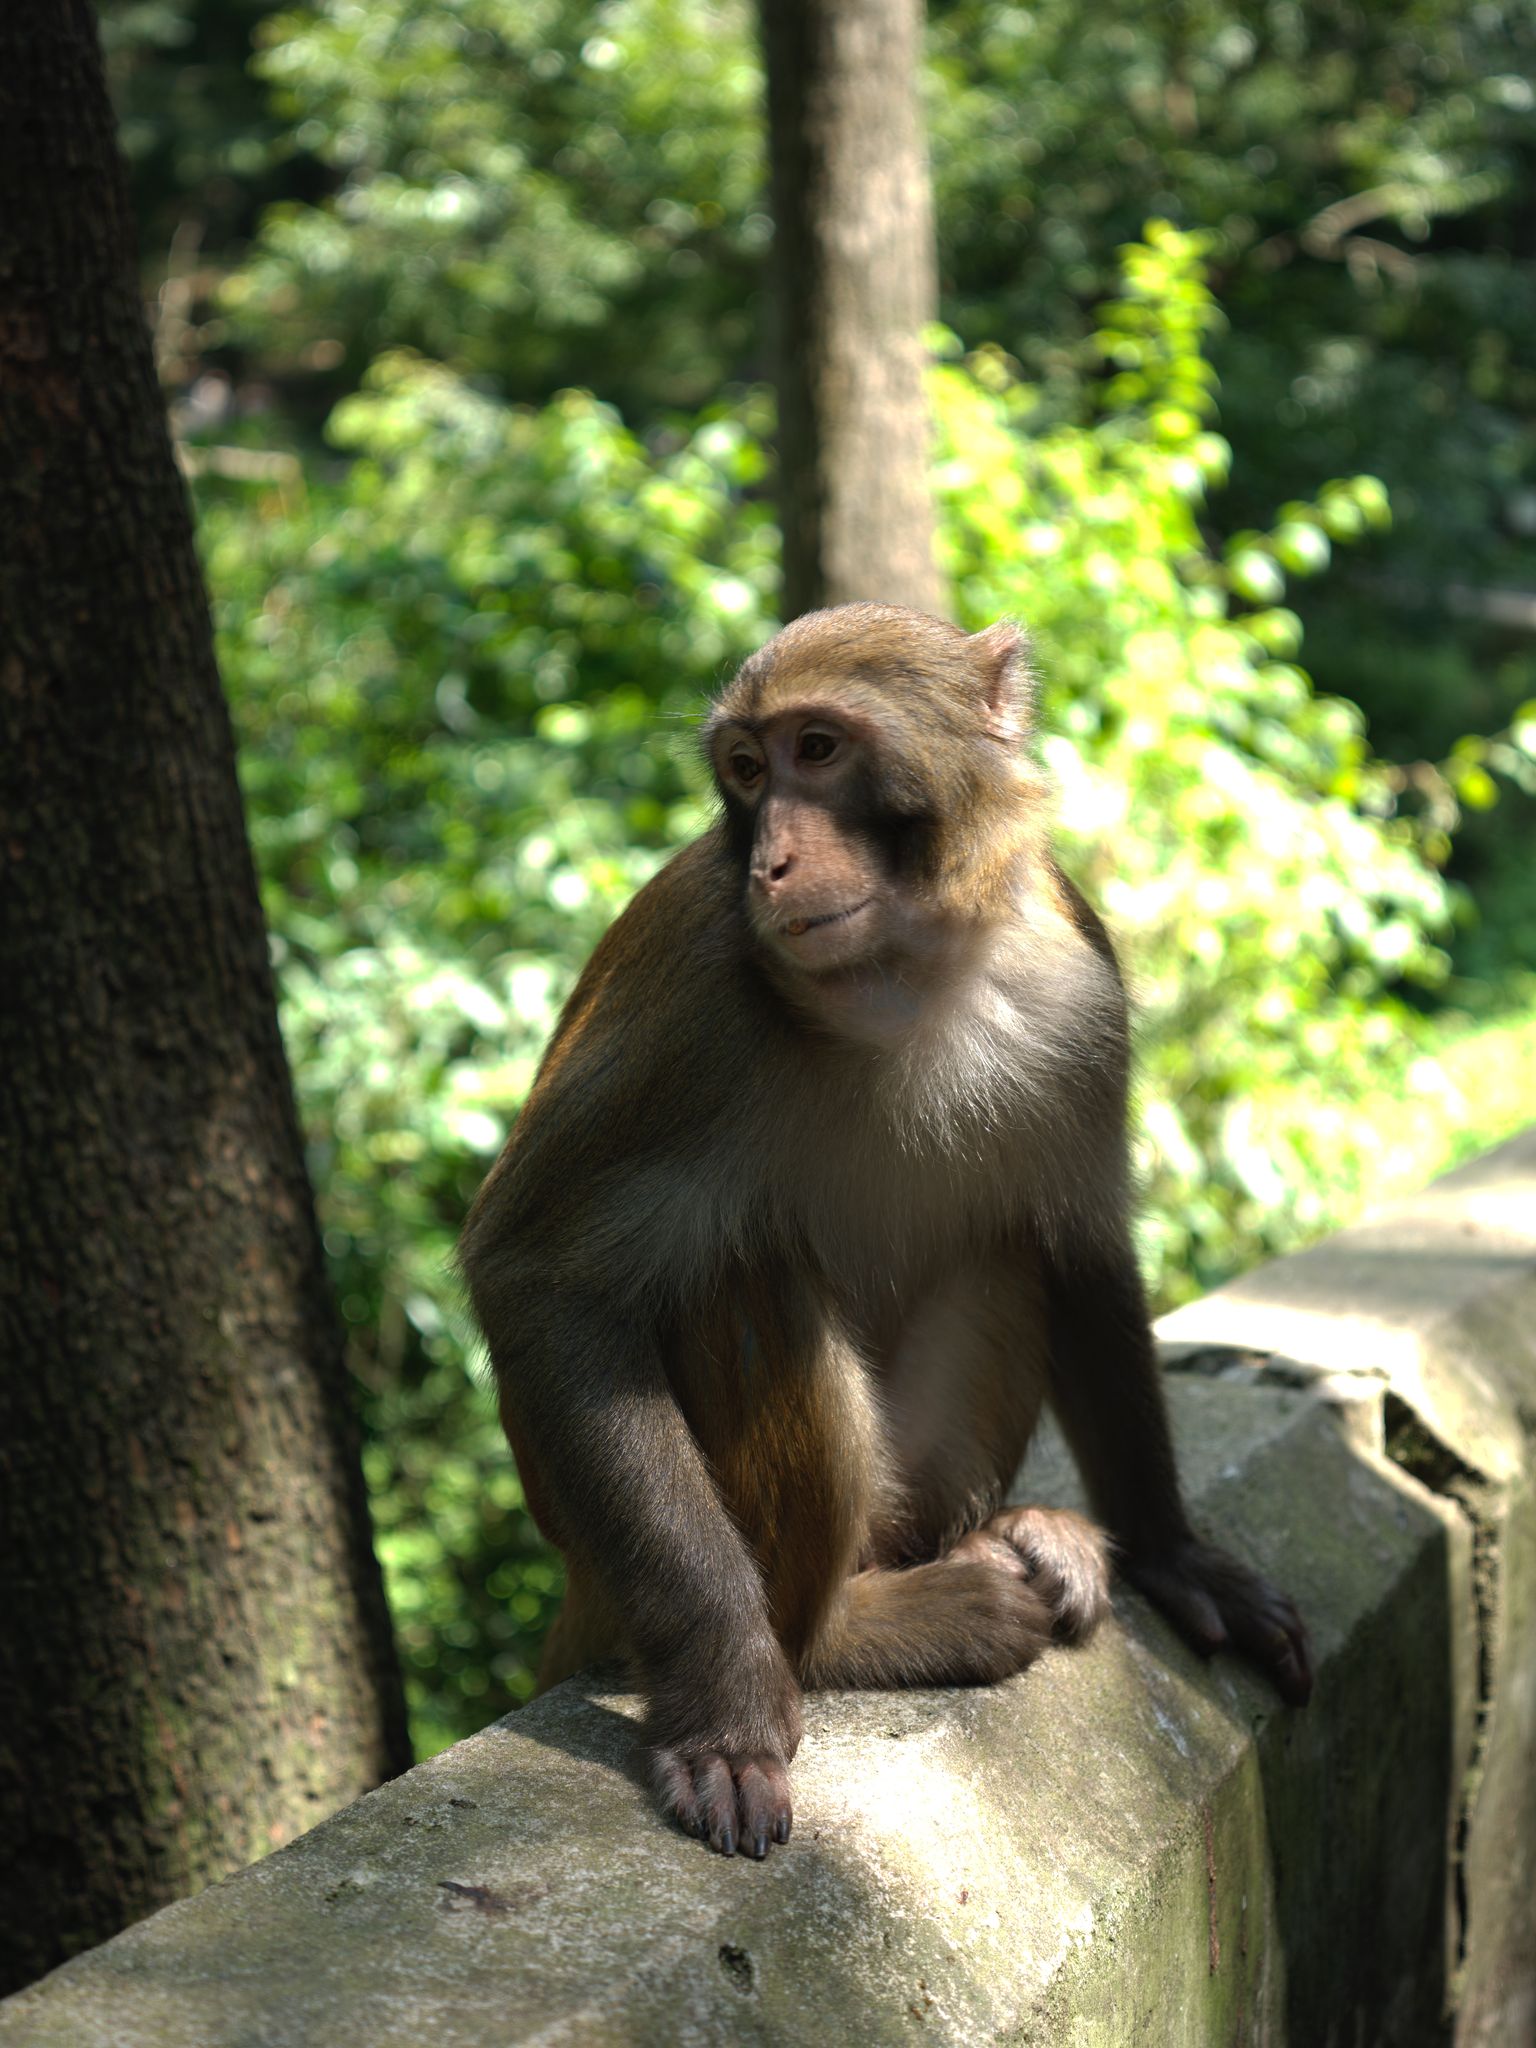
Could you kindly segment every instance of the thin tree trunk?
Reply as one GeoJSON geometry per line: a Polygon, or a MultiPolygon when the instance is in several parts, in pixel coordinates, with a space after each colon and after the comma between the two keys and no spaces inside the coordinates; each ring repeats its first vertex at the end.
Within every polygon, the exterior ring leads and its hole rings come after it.
{"type": "Polygon", "coordinates": [[[83,0],[8,0],[0,15],[0,1836],[0,1989],[6,1989],[290,1838],[407,1761],[400,1689],[367,1518],[338,1332],[322,1268],[203,590],[140,307],[130,219],[92,17],[83,0]]]}
{"type": "Polygon", "coordinates": [[[931,189],[918,91],[922,0],[759,0],[767,75],[772,185],[781,513],[784,536],[784,615],[858,599],[900,602],[934,613],[943,607],[934,555],[921,330],[936,314],[936,286],[931,189]]]}

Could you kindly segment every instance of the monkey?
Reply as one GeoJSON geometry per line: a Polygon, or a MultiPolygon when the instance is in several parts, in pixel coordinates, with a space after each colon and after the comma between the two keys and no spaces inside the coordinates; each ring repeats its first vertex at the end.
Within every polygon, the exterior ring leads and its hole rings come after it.
{"type": "Polygon", "coordinates": [[[1131,1226],[1126,1128],[1130,1046],[1126,993],[1107,931],[1052,855],[1046,785],[1033,761],[1034,687],[1026,637],[1007,620],[975,634],[900,607],[860,603],[800,616],[749,658],[712,704],[701,737],[720,801],[714,823],[644,886],[598,944],[560,1016],[527,1102],[467,1218],[460,1256],[531,1514],[567,1562],[567,1594],[545,1645],[539,1689],[622,1649],[646,1694],[651,1775],[663,1810],[716,1851],[762,1857],[792,1829],[790,1778],[805,1689],[989,1684],[1019,1673],[1051,1644],[1084,1642],[1107,1609],[1111,1560],[1202,1653],[1231,1646],[1265,1670],[1286,1702],[1304,1705],[1313,1684],[1307,1631],[1288,1597],[1192,1531],[1182,1499],[1131,1226]],[[1047,1402],[1072,1448],[1094,1514],[1003,1503],[1047,1402]]]}

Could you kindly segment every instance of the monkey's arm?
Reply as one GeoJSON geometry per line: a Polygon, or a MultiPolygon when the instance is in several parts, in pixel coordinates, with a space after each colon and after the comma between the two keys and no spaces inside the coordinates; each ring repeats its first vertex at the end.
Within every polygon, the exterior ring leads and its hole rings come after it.
{"type": "Polygon", "coordinates": [[[553,1534],[621,1616],[648,1695],[655,1778],[665,1802],[689,1828],[729,1855],[739,1846],[765,1855],[769,1838],[786,1840],[791,1818],[786,1768],[800,1737],[799,1687],[771,1626],[759,1571],[728,1514],[666,1380],[658,1350],[626,1304],[550,1291],[530,1274],[512,1290],[502,1273],[488,1321],[503,1416],[532,1499],[559,1504],[553,1534]]]}
{"type": "Polygon", "coordinates": [[[1206,1654],[1230,1644],[1265,1670],[1288,1703],[1305,1704],[1312,1686],[1307,1632],[1292,1601],[1258,1574],[1193,1534],[1185,1512],[1142,1285],[1128,1236],[1112,1246],[1079,1244],[1062,1248],[1046,1260],[1052,1402],[1082,1472],[1094,1508],[1114,1540],[1123,1574],[1160,1607],[1192,1644],[1206,1654]]]}

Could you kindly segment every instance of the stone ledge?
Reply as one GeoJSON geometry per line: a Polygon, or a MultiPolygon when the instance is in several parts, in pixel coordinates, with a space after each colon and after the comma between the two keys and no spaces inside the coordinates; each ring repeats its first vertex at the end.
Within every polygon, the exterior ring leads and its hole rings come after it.
{"type": "MultiPolygon", "coordinates": [[[[988,2042],[1123,2044],[1442,2042],[1451,2002],[1461,2043],[1513,2048],[1535,2038],[1536,1528],[1530,1437],[1536,1418],[1536,1132],[1386,1216],[1255,1274],[1168,1320],[1171,1405],[1197,1521],[1296,1592],[1313,1629],[1320,1678],[1312,1707],[1292,1715],[1232,1659],[1201,1665],[1133,1593],[1116,1594],[1116,1618],[1084,1652],[1053,1652],[1023,1678],[989,1689],[813,1699],[796,1776],[796,1838],[762,1865],[722,1861],[659,1824],[634,1769],[635,1699],[579,1679],[359,1803],[234,1879],[156,1915],[0,2006],[2,2048],[289,2048],[461,2048],[519,2043],[988,2042]]],[[[1046,1441],[1023,1476],[1022,1496],[1070,1501],[1075,1482],[1059,1448],[1046,1441]]]]}

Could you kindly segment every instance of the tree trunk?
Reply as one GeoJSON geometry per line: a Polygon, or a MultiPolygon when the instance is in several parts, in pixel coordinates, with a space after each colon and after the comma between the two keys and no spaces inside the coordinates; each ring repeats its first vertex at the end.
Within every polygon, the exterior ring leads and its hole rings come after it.
{"type": "Polygon", "coordinates": [[[922,0],[760,0],[771,151],[781,510],[784,538],[784,615],[858,599],[900,602],[934,613],[944,605],[933,553],[933,512],[928,478],[929,426],[923,384],[922,326],[935,317],[936,291],[931,189],[918,93],[922,0]]]}
{"type": "Polygon", "coordinates": [[[200,573],[142,318],[128,207],[92,17],[83,0],[9,0],[0,10],[0,1614],[0,1985],[5,1990],[294,1836],[407,1761],[401,1694],[368,1523],[339,1336],[324,1277],[200,573]]]}

